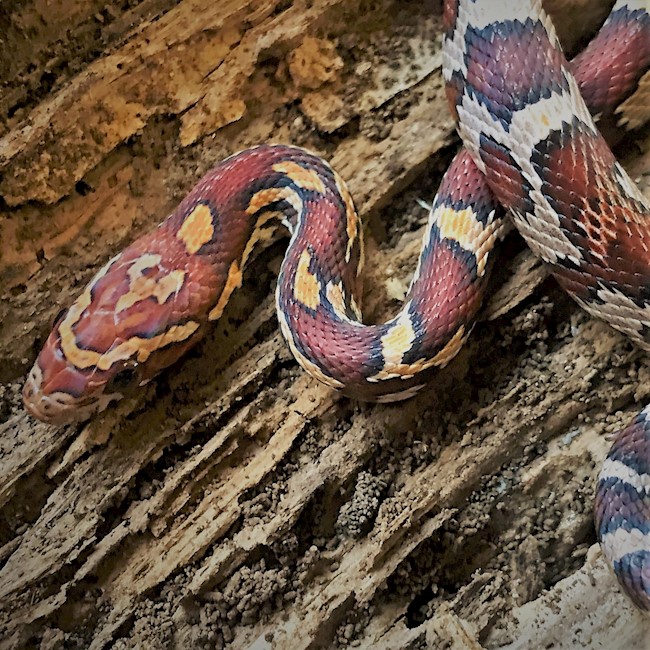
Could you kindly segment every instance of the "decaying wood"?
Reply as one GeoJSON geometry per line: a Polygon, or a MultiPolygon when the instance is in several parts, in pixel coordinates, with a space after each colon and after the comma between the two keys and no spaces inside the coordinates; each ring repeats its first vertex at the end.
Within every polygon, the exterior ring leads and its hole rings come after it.
{"type": "Polygon", "coordinates": [[[647,624],[644,614],[634,608],[631,604],[616,588],[616,581],[597,545],[589,550],[584,566],[573,574],[557,583],[551,590],[536,600],[516,608],[512,613],[515,622],[510,629],[493,629],[487,645],[512,650],[521,650],[541,647],[565,649],[582,648],[642,648],[648,645],[647,624]],[[613,616],[612,612],[625,612],[624,616],[613,616]]]}
{"type": "MultiPolygon", "coordinates": [[[[597,470],[608,446],[603,434],[620,426],[650,397],[650,368],[641,354],[615,332],[585,316],[561,293],[514,235],[506,244],[489,299],[470,343],[422,394],[404,405],[355,404],[316,383],[296,367],[277,330],[272,293],[283,244],[258,254],[221,322],[189,357],[161,376],[148,390],[82,426],[59,429],[36,423],[20,409],[19,388],[54,315],[77,292],[102,262],[162,217],[213,163],[232,151],[263,141],[289,141],[325,154],[349,184],[370,236],[365,313],[374,321],[393,313],[409,282],[427,215],[416,199],[428,200],[456,145],[440,76],[439,3],[326,0],[143,1],[125,10],[121,3],[43,3],[33,0],[5,9],[6,36],[18,49],[0,51],[7,62],[0,148],[2,323],[0,331],[2,417],[0,499],[3,510],[0,557],[1,647],[372,647],[524,648],[553,641],[559,648],[582,623],[576,603],[598,602],[598,624],[588,643],[607,643],[609,622],[629,632],[627,648],[643,642],[648,625],[619,596],[601,597],[616,586],[606,568],[586,552],[595,542],[590,509],[597,470]]],[[[638,177],[649,168],[646,138],[621,153],[638,177]]],[[[574,24],[571,3],[556,3],[562,25],[574,24]]]]}

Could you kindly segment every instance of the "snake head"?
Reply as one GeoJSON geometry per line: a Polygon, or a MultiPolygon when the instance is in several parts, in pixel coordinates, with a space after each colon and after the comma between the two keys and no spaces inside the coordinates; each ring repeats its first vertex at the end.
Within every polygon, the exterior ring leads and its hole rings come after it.
{"type": "MultiPolygon", "coordinates": [[[[131,358],[120,360],[103,370],[99,364],[82,363],[82,357],[74,354],[75,347],[65,343],[66,321],[74,311],[74,304],[72,309],[65,311],[56,319],[52,330],[29,374],[23,388],[23,400],[26,410],[37,419],[50,424],[60,425],[87,420],[96,413],[105,409],[111,402],[119,400],[143,381],[137,361],[131,358]],[[69,358],[65,352],[72,353],[69,358]]],[[[93,359],[93,353],[101,365],[102,355],[94,350],[88,350],[87,361],[93,359]]],[[[95,336],[95,343],[100,338],[95,336]]]]}
{"type": "Polygon", "coordinates": [[[166,270],[159,252],[143,254],[141,250],[131,247],[105,265],[69,308],[58,317],[28,377],[23,390],[24,406],[33,416],[45,422],[58,425],[85,420],[148,381],[163,368],[174,362],[192,346],[202,334],[200,323],[186,318],[188,290],[184,272],[166,270]]]}

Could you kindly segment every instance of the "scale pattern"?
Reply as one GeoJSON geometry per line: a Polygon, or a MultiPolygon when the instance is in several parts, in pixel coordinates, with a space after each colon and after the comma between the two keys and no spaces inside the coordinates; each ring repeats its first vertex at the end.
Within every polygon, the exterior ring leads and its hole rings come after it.
{"type": "MultiPolygon", "coordinates": [[[[278,225],[292,235],[277,283],[276,302],[281,331],[298,362],[317,379],[355,398],[391,402],[413,396],[435,370],[448,364],[466,341],[486,290],[495,245],[510,227],[505,207],[533,250],[552,265],[559,282],[591,313],[607,320],[647,350],[650,346],[650,284],[648,212],[645,202],[598,134],[579,92],[602,119],[617,122],[616,106],[629,96],[650,64],[650,26],[645,8],[620,1],[591,45],[569,66],[564,59],[551,26],[535,2],[446,1],[445,73],[448,95],[466,148],[454,158],[433,203],[415,274],[401,311],[385,324],[363,325],[361,318],[362,229],[345,182],[319,157],[296,147],[266,144],[233,155],[210,170],[165,221],[106,263],[70,307],[60,314],[27,379],[23,392],[25,407],[37,418],[56,425],[83,420],[142,385],[183,355],[222,314],[256,243],[269,241],[278,225]]],[[[648,608],[648,408],[619,437],[602,471],[596,511],[601,542],[622,583],[638,605],[648,608]]]]}
{"type": "MultiPolygon", "coordinates": [[[[561,286],[585,309],[627,335],[643,350],[650,351],[650,205],[616,160],[593,121],[559,45],[553,26],[537,1],[497,2],[490,0],[447,0],[445,8],[446,34],[443,65],[451,107],[457,117],[460,137],[500,204],[509,210],[515,225],[532,250],[550,265],[561,286]]],[[[639,607],[650,611],[650,407],[646,407],[632,423],[618,434],[599,477],[595,513],[597,531],[604,552],[625,591],[639,607]]],[[[621,23],[635,15],[647,25],[648,15],[641,3],[618,2],[605,28],[614,32],[621,23]]],[[[650,56],[650,40],[646,36],[637,54],[647,69],[650,56]]]]}

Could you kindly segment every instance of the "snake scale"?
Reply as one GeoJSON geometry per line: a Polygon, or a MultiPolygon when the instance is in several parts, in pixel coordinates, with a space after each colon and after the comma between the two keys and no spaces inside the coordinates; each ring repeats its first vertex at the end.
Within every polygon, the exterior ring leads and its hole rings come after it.
{"type": "MultiPolygon", "coordinates": [[[[222,314],[256,242],[269,240],[274,228],[282,224],[292,234],[277,282],[276,303],[281,332],[300,365],[320,381],[354,398],[387,402],[410,398],[427,383],[428,376],[451,361],[466,340],[486,291],[495,245],[514,224],[534,252],[549,264],[560,285],[586,310],[623,332],[645,351],[650,350],[650,211],[648,203],[615,159],[593,122],[585,101],[602,120],[615,118],[615,106],[631,93],[650,64],[650,20],[643,0],[620,0],[589,48],[569,65],[564,58],[553,27],[537,1],[444,0],[443,69],[449,102],[465,147],[448,168],[432,207],[415,274],[401,311],[385,324],[365,325],[361,322],[362,229],[345,183],[323,159],[297,147],[266,144],[232,155],[209,171],[164,222],[107,262],[68,309],[61,312],[25,383],[24,405],[36,418],[55,424],[82,421],[147,381],[184,354],[222,314]]],[[[599,477],[595,510],[596,526],[601,545],[624,590],[639,607],[650,611],[650,405],[617,435],[599,477]]]]}

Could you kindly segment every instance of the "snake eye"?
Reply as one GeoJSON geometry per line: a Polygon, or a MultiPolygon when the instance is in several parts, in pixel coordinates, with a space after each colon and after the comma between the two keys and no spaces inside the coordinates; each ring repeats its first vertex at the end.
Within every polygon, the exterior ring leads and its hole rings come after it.
{"type": "Polygon", "coordinates": [[[139,375],[137,371],[138,362],[131,361],[127,361],[122,369],[118,371],[108,383],[107,387],[111,390],[123,391],[127,390],[135,385],[139,379],[139,375]]]}

